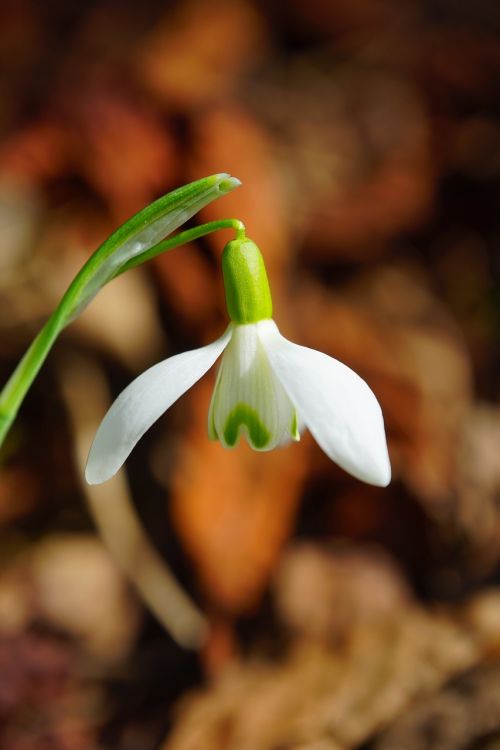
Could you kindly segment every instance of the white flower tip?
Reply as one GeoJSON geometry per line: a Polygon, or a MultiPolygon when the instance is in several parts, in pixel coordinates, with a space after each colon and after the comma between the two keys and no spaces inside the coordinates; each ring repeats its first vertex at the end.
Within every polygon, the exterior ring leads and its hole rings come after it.
{"type": "Polygon", "coordinates": [[[88,485],[97,485],[107,480],[100,477],[87,467],[85,470],[85,479],[88,485]]]}
{"type": "Polygon", "coordinates": [[[339,459],[339,456],[334,456],[327,451],[328,446],[320,445],[328,455],[346,471],[359,480],[371,485],[379,487],[387,487],[391,481],[391,467],[384,434],[382,429],[382,435],[377,439],[372,437],[371,441],[363,446],[359,446],[359,453],[354,460],[352,456],[348,459],[343,461],[339,459]]]}
{"type": "Polygon", "coordinates": [[[99,456],[91,449],[87,461],[85,472],[85,477],[87,484],[92,485],[100,484],[110,479],[119,470],[120,466],[114,467],[110,467],[109,463],[99,459],[99,456]]]}
{"type": "Polygon", "coordinates": [[[374,486],[387,487],[391,481],[391,467],[386,438],[382,411],[373,393],[366,384],[362,381],[365,393],[368,398],[365,404],[365,421],[357,441],[356,450],[352,453],[348,462],[340,465],[358,479],[374,486]]]}
{"type": "Polygon", "coordinates": [[[96,485],[102,483],[102,481],[106,481],[97,478],[90,472],[86,469],[85,472],[85,478],[88,485],[96,485]]]}
{"type": "Polygon", "coordinates": [[[365,481],[375,486],[386,487],[391,483],[391,467],[386,445],[384,445],[383,452],[379,459],[367,473],[365,481]]]}

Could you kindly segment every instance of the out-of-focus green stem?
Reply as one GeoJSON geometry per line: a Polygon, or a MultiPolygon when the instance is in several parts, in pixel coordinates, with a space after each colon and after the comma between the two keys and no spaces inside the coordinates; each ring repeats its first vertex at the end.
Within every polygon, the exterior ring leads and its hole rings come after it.
{"type": "MultiPolygon", "coordinates": [[[[72,318],[73,309],[77,302],[83,279],[86,281],[86,264],[71,284],[57,308],[30,346],[0,393],[0,448],[29,389],[45,360],[60,332],[72,318]]],[[[233,229],[239,237],[244,236],[245,228],[242,222],[236,219],[227,219],[212,222],[189,229],[158,243],[139,255],[132,258],[121,266],[112,278],[116,278],[124,272],[176,247],[221,229],[233,229]]]]}

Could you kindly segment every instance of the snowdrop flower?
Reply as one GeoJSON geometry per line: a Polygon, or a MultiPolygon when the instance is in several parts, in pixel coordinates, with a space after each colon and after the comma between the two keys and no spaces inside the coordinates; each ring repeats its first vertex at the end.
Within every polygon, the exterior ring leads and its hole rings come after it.
{"type": "Polygon", "coordinates": [[[91,448],[86,469],[86,479],[90,484],[104,482],[116,473],[141,437],[172,404],[201,378],[222,354],[222,358],[208,415],[208,435],[228,448],[234,447],[243,435],[254,450],[266,451],[290,441],[299,441],[302,428],[307,427],[325,453],[345,470],[359,479],[374,485],[387,486],[391,475],[381,410],[376,398],[366,383],[347,366],[325,354],[291,342],[282,336],[272,318],[272,301],[263,258],[256,244],[243,236],[225,245],[222,261],[227,307],[231,322],[221,337],[207,346],[173,356],[147,370],[131,383],[115,401],[102,421],[91,448]]]}

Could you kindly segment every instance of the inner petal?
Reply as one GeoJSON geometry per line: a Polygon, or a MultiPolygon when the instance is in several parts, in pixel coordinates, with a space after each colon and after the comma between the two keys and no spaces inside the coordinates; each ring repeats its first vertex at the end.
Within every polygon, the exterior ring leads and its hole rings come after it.
{"type": "Polygon", "coordinates": [[[269,450],[284,442],[300,439],[296,411],[279,380],[275,376],[270,366],[267,355],[260,341],[257,330],[258,324],[248,324],[235,327],[231,341],[223,355],[209,413],[209,434],[212,439],[219,439],[225,447],[234,447],[243,433],[251,447],[257,450],[269,450]]]}
{"type": "Polygon", "coordinates": [[[226,418],[224,432],[224,440],[227,445],[233,447],[237,443],[242,429],[246,430],[247,439],[256,448],[262,450],[268,445],[271,439],[271,434],[261,421],[256,410],[244,403],[238,403],[226,418]]]}

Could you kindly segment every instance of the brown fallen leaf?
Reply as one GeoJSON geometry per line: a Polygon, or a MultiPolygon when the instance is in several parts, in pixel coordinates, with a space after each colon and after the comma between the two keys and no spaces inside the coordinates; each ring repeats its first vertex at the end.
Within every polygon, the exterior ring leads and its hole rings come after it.
{"type": "Polygon", "coordinates": [[[15,520],[29,515],[40,503],[42,496],[42,489],[40,479],[31,467],[21,464],[11,466],[4,464],[1,471],[0,488],[0,526],[5,526],[15,520]]]}
{"type": "Polygon", "coordinates": [[[0,172],[23,183],[30,185],[36,184],[61,177],[68,169],[71,157],[71,146],[69,134],[63,123],[56,116],[48,116],[35,121],[25,128],[15,132],[12,136],[4,141],[0,149],[0,172]]]}
{"type": "Polygon", "coordinates": [[[26,631],[14,637],[0,637],[0,745],[11,750],[25,750],[29,748],[49,747],[54,750],[83,750],[95,744],[99,719],[103,719],[97,707],[103,700],[101,686],[85,684],[74,679],[78,666],[78,654],[75,648],[58,637],[49,634],[26,631]]]}
{"type": "Polygon", "coordinates": [[[222,96],[235,86],[239,78],[250,68],[256,65],[260,57],[267,51],[268,39],[262,17],[248,0],[214,0],[208,5],[202,0],[187,0],[166,14],[156,25],[153,32],[147,36],[138,52],[137,69],[142,83],[169,106],[185,109],[197,108],[201,104],[222,96]]]}
{"type": "Polygon", "coordinates": [[[193,563],[205,594],[211,605],[233,615],[251,611],[255,608],[271,575],[281,550],[290,534],[307,467],[307,446],[292,445],[266,453],[257,453],[244,444],[228,452],[217,442],[209,442],[207,435],[207,416],[213,381],[206,379],[190,393],[191,410],[190,427],[178,451],[172,482],[171,512],[174,524],[193,563]]]}
{"type": "Polygon", "coordinates": [[[43,211],[41,190],[33,185],[23,184],[18,175],[13,174],[7,175],[0,166],[0,291],[9,286],[15,286],[19,281],[25,267],[29,262],[39,230],[39,222],[43,211]]]}
{"type": "Polygon", "coordinates": [[[175,316],[175,322],[176,330],[186,329],[188,333],[192,335],[196,333],[201,337],[204,331],[209,327],[214,325],[217,312],[216,295],[216,282],[213,271],[194,243],[183,245],[183,246],[169,253],[158,256],[153,262],[156,276],[158,280],[162,297],[167,308],[172,311],[175,316]]]}
{"type": "Polygon", "coordinates": [[[377,34],[388,25],[393,24],[403,15],[406,7],[392,0],[358,0],[354,2],[347,0],[340,0],[334,3],[311,3],[306,0],[275,0],[274,6],[280,11],[280,21],[288,28],[292,29],[294,33],[312,35],[316,39],[331,39],[332,35],[339,35],[346,44],[352,34],[359,45],[358,34],[368,30],[371,38],[376,30],[377,34]]]}
{"type": "Polygon", "coordinates": [[[387,252],[389,240],[401,232],[420,225],[429,216],[435,191],[436,165],[432,158],[429,124],[420,92],[408,79],[392,75],[387,68],[367,67],[365,61],[354,56],[339,65],[335,56],[326,51],[320,53],[306,53],[275,71],[249,91],[250,106],[276,135],[276,156],[287,181],[289,212],[295,230],[301,239],[303,263],[330,262],[340,258],[351,262],[373,258],[387,252]],[[307,118],[297,115],[307,111],[307,118]]]}
{"type": "Polygon", "coordinates": [[[36,623],[55,629],[80,645],[82,652],[93,656],[102,664],[114,664],[127,655],[136,637],[140,623],[140,610],[138,602],[131,594],[126,581],[101,541],[89,534],[51,534],[36,544],[27,547],[10,561],[0,573],[0,636],[5,637],[18,637],[36,623]]]}
{"type": "Polygon", "coordinates": [[[155,113],[153,108],[134,99],[128,95],[95,86],[72,92],[65,104],[67,111],[65,119],[70,129],[72,142],[72,161],[78,171],[107,202],[114,220],[121,223],[175,183],[178,150],[172,133],[155,113]]]}
{"type": "Polygon", "coordinates": [[[455,497],[454,511],[452,516],[455,532],[462,540],[460,563],[461,573],[467,579],[488,574],[500,556],[500,510],[498,506],[498,496],[500,489],[500,459],[498,453],[498,448],[500,437],[500,410],[495,406],[487,404],[475,404],[470,409],[457,445],[455,479],[454,483],[455,497]]]}
{"type": "Polygon", "coordinates": [[[411,601],[409,590],[392,561],[381,550],[336,549],[333,553],[312,543],[294,544],[280,562],[274,585],[277,612],[284,623],[295,633],[312,639],[329,641],[348,638],[351,629],[388,617],[394,608],[402,608],[411,601]]]}
{"type": "Polygon", "coordinates": [[[426,76],[432,79],[433,85],[439,90],[446,90],[449,97],[458,94],[480,102],[496,97],[498,77],[500,72],[500,52],[496,35],[489,24],[483,22],[482,28],[473,29],[465,23],[458,21],[454,23],[430,27],[423,38],[425,54],[421,58],[426,76]]]}
{"type": "Polygon", "coordinates": [[[374,750],[455,750],[473,749],[484,750],[495,750],[499,747],[500,737],[500,665],[496,663],[491,665],[483,665],[453,681],[440,692],[419,701],[403,715],[373,744],[374,750]]]}
{"type": "MultiPolygon", "coordinates": [[[[319,629],[300,626],[301,635],[294,638],[287,653],[279,659],[272,660],[257,654],[230,664],[211,686],[187,698],[179,705],[173,731],[163,746],[164,750],[216,750],[271,750],[277,747],[330,747],[355,748],[400,716],[420,697],[433,695],[451,678],[478,663],[487,650],[486,637],[478,638],[471,620],[465,625],[454,621],[455,613],[427,611],[410,600],[407,593],[397,594],[400,578],[395,567],[379,564],[376,587],[388,596],[393,606],[374,606],[369,613],[363,602],[363,586],[352,592],[348,584],[352,574],[367,583],[374,556],[367,551],[363,554],[332,556],[331,567],[321,564],[307,574],[317,578],[314,589],[330,588],[330,572],[339,563],[338,587],[329,601],[331,632],[322,613],[317,621],[323,623],[319,629]],[[339,621],[334,621],[338,605],[340,609],[339,621]]],[[[311,564],[308,556],[300,555],[296,560],[297,567],[311,564]]],[[[300,606],[302,590],[299,586],[294,593],[297,611],[300,606]]],[[[286,577],[277,577],[278,595],[280,586],[289,584],[286,577]]],[[[316,608],[310,611],[312,619],[319,616],[316,608]]]]}
{"type": "Polygon", "coordinates": [[[85,650],[99,659],[102,663],[118,661],[128,654],[137,635],[141,620],[140,604],[132,595],[126,580],[101,540],[90,535],[78,534],[55,534],[41,541],[29,554],[29,574],[33,591],[35,616],[71,635],[76,640],[80,642],[85,650]]]}

